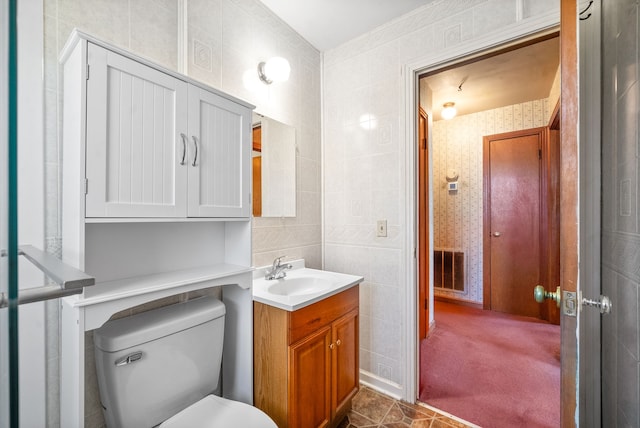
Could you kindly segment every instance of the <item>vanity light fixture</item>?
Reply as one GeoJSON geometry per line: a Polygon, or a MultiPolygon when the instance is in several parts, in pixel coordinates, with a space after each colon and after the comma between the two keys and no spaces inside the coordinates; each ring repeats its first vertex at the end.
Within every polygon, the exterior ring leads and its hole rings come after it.
{"type": "Polygon", "coordinates": [[[260,62],[258,65],[258,73],[260,80],[266,84],[270,84],[274,82],[283,82],[289,79],[291,69],[288,60],[282,57],[274,57],[265,62],[260,62]]]}
{"type": "Polygon", "coordinates": [[[457,113],[454,102],[447,102],[443,104],[443,108],[441,112],[443,119],[448,120],[449,120],[455,117],[457,113]]]}

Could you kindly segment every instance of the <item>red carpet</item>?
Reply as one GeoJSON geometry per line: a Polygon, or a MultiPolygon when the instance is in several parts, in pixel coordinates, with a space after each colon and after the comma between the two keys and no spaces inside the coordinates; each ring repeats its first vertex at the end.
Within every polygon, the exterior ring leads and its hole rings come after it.
{"type": "Polygon", "coordinates": [[[558,427],[560,419],[560,327],[537,319],[503,314],[436,301],[435,310],[436,327],[421,344],[420,386],[421,390],[419,397],[421,401],[483,427],[558,427]]]}

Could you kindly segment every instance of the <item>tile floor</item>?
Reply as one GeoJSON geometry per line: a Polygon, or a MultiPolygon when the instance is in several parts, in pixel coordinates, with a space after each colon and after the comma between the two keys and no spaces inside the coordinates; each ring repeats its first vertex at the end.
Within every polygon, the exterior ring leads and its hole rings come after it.
{"type": "Polygon", "coordinates": [[[475,425],[464,422],[424,406],[411,404],[396,400],[362,385],[352,402],[352,409],[345,418],[338,426],[338,428],[358,428],[363,427],[372,428],[376,427],[383,428],[458,428],[475,427],[475,425]]]}

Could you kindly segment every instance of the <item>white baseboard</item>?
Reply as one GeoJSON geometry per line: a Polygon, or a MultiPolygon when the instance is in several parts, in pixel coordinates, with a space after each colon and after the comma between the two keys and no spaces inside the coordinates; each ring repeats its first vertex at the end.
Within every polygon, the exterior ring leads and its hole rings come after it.
{"type": "Polygon", "coordinates": [[[360,382],[361,384],[398,400],[401,400],[404,392],[402,386],[387,379],[382,378],[374,374],[364,370],[360,370],[360,382]]]}

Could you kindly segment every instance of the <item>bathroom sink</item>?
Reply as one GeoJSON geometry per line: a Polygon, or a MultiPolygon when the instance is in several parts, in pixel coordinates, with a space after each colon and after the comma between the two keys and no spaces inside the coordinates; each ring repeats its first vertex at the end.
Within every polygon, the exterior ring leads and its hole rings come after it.
{"type": "Polygon", "coordinates": [[[311,294],[317,293],[330,288],[334,283],[322,278],[310,276],[298,276],[274,280],[275,283],[267,287],[267,291],[273,294],[287,296],[293,296],[311,294]]]}
{"type": "Polygon", "coordinates": [[[254,269],[252,292],[253,300],[265,304],[289,311],[295,311],[343,291],[358,284],[363,281],[363,277],[328,271],[306,268],[302,259],[286,262],[293,267],[286,270],[286,277],[279,279],[267,280],[264,275],[271,269],[271,265],[254,269]]]}

